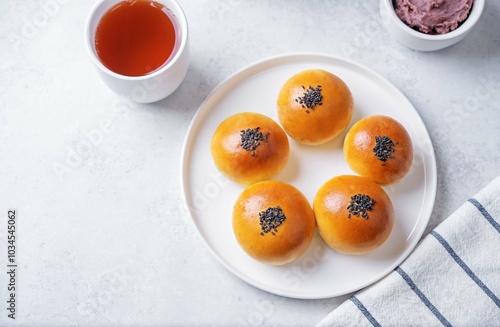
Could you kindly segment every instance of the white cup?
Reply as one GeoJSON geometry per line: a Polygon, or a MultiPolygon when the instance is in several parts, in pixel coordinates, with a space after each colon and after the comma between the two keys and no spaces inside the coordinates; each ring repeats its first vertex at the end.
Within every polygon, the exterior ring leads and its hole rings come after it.
{"type": "Polygon", "coordinates": [[[174,53],[165,65],[153,72],[142,76],[126,76],[113,72],[102,64],[97,55],[94,41],[96,29],[103,15],[112,7],[123,0],[99,0],[92,9],[86,23],[85,32],[85,42],[92,61],[104,83],[113,91],[117,94],[138,103],[151,103],[165,98],[175,91],[185,78],[189,64],[189,42],[188,29],[186,17],[180,5],[174,0],[154,0],[163,5],[170,11],[176,33],[176,43],[174,46],[174,53]]]}

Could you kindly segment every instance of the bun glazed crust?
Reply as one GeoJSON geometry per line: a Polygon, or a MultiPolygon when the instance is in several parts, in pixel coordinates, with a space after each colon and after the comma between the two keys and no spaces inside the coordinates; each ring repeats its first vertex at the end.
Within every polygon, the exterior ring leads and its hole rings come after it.
{"type": "Polygon", "coordinates": [[[278,95],[277,105],[278,117],[283,128],[290,137],[298,142],[313,145],[326,143],[334,138],[344,131],[352,117],[354,107],[352,95],[348,87],[340,78],[333,74],[323,70],[314,69],[303,71],[293,76],[285,82],[278,95]],[[319,101],[318,94],[322,95],[319,101]]]}
{"type": "Polygon", "coordinates": [[[234,205],[232,222],[235,236],[239,244],[248,255],[256,260],[266,264],[281,265],[293,261],[304,253],[309,246],[313,238],[316,226],[314,215],[310,204],[303,194],[292,185],[277,181],[264,181],[252,185],[241,193],[234,205]],[[286,217],[279,226],[264,233],[260,220],[260,213],[264,212],[269,208],[279,207],[286,217]]]}
{"type": "Polygon", "coordinates": [[[244,185],[249,185],[253,183],[271,178],[282,170],[285,166],[289,157],[289,144],[287,135],[279,125],[272,119],[262,114],[247,112],[243,112],[229,117],[225,120],[216,128],[211,141],[211,153],[215,164],[220,171],[229,179],[244,185]],[[251,133],[255,142],[248,142],[245,148],[242,144],[242,131],[252,130],[251,133]],[[255,137],[256,133],[261,133],[261,139],[255,137]],[[248,145],[257,145],[254,149],[248,145]]]}
{"type": "MultiPolygon", "coordinates": [[[[362,176],[367,177],[380,184],[391,184],[400,181],[410,170],[413,159],[413,147],[411,139],[405,128],[398,122],[392,118],[385,116],[376,115],[363,118],[354,124],[348,132],[344,141],[344,145],[343,149],[345,158],[352,170],[362,176]],[[376,138],[382,136],[386,136],[392,141],[393,145],[386,148],[392,148],[388,154],[389,157],[384,161],[380,159],[374,151],[377,144],[376,138]]],[[[385,148],[380,143],[379,148],[385,148]]]]}
{"type": "Polygon", "coordinates": [[[349,254],[364,254],[372,251],[384,243],[391,233],[394,223],[394,210],[390,198],[378,184],[366,178],[358,176],[343,175],[332,178],[321,186],[316,195],[313,203],[313,207],[320,235],[329,246],[340,253],[349,254]],[[366,195],[375,201],[372,210],[366,211],[366,218],[361,214],[357,215],[348,210],[353,196],[358,194],[366,195]]]}

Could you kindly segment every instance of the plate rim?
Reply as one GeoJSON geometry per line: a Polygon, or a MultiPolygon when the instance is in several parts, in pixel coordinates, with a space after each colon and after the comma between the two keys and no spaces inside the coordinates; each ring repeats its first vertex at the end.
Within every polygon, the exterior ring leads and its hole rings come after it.
{"type": "MultiPolygon", "coordinates": [[[[180,161],[180,177],[182,197],[184,207],[189,216],[189,220],[194,226],[197,233],[206,247],[222,266],[228,270],[235,276],[250,285],[264,291],[281,296],[298,299],[324,299],[336,297],[356,292],[373,284],[387,276],[409,256],[421,240],[433,212],[437,191],[437,168],[434,147],[427,128],[417,110],[405,95],[394,84],[372,69],[346,58],[319,52],[292,52],[294,53],[281,54],[267,57],[244,66],[232,73],[220,82],[205,98],[199,106],[188,127],[182,146],[180,161]],[[231,89],[230,82],[237,78],[244,78],[253,69],[259,67],[258,73],[266,71],[265,64],[270,65],[276,61],[286,61],[281,65],[293,62],[301,63],[305,58],[346,63],[370,74],[385,83],[385,87],[389,87],[391,91],[396,93],[412,108],[418,121],[417,123],[422,126],[429,141],[426,153],[432,163],[429,167],[425,167],[425,173],[431,175],[432,185],[428,185],[425,178],[424,201],[426,197],[425,193],[430,192],[429,212],[425,219],[424,225],[411,243],[401,253],[398,258],[380,273],[358,287],[347,292],[333,292],[314,295],[308,295],[292,291],[290,292],[273,289],[264,285],[252,278],[241,274],[230,265],[209,245],[194,217],[196,216],[188,202],[187,189],[188,178],[186,172],[191,149],[194,143],[196,126],[201,124],[203,116],[209,114],[212,110],[204,109],[209,101],[226,87],[231,89]]],[[[252,75],[258,74],[255,71],[252,75]]]]}

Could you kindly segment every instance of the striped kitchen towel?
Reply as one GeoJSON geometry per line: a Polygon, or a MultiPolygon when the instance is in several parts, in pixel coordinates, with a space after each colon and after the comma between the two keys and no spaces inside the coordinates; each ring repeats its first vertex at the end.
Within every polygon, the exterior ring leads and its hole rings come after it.
{"type": "Polygon", "coordinates": [[[500,176],[463,205],[424,238],[408,258],[390,274],[375,284],[357,293],[322,320],[317,326],[483,326],[487,327],[500,326],[500,176]]]}

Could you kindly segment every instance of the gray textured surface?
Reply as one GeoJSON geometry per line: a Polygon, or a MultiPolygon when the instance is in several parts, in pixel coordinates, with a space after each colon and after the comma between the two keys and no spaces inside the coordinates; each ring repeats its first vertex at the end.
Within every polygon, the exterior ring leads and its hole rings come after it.
{"type": "MultiPolygon", "coordinates": [[[[438,169],[438,191],[434,210],[426,233],[437,225],[469,197],[500,173],[500,2],[488,0],[479,25],[461,43],[438,52],[423,53],[410,50],[394,42],[382,26],[377,1],[239,1],[235,0],[201,1],[180,0],[188,18],[191,38],[191,64],[184,84],[168,99],[149,105],[132,105],[120,100],[104,86],[91,66],[83,41],[83,28],[92,2],[43,0],[26,2],[0,2],[0,210],[5,217],[7,208],[17,208],[19,212],[19,268],[18,319],[13,323],[3,308],[0,312],[0,325],[44,326],[205,325],[314,325],[349,296],[320,300],[295,300],[268,294],[241,281],[224,269],[212,256],[196,233],[182,204],[179,181],[181,148],[190,120],[205,97],[222,81],[240,68],[267,57],[293,52],[320,52],[348,58],[371,68],[396,85],[412,102],[427,126],[435,147],[438,169]],[[89,147],[86,136],[100,128],[102,137],[89,147]],[[54,170],[59,163],[72,166],[58,175],[54,170]],[[81,154],[75,159],[73,151],[81,154]]],[[[0,266],[6,265],[6,222],[0,222],[0,266]]],[[[0,300],[6,300],[6,273],[0,275],[0,300]]]]}

